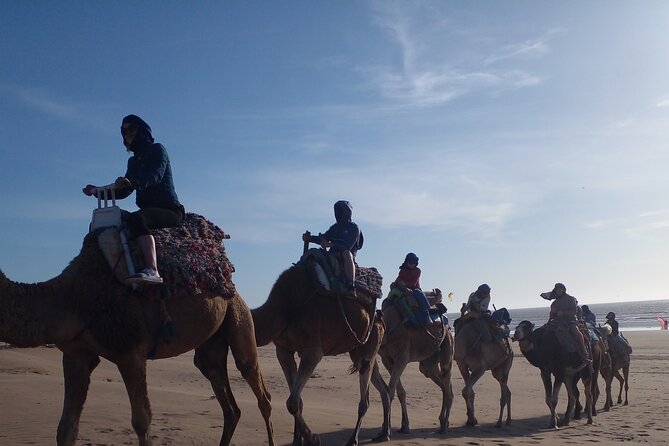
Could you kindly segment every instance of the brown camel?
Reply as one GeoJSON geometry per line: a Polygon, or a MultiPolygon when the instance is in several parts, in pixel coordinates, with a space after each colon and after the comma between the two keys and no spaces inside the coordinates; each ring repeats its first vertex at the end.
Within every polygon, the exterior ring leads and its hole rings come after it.
{"type": "MultiPolygon", "coordinates": [[[[448,325],[434,324],[423,327],[406,326],[402,321],[402,316],[399,310],[392,304],[384,309],[384,321],[386,325],[386,331],[379,351],[379,355],[385,367],[390,373],[390,379],[387,387],[389,407],[384,406],[384,421],[381,433],[376,437],[377,441],[390,439],[390,406],[396,389],[401,404],[402,416],[401,428],[398,433],[410,433],[409,421],[406,400],[406,392],[401,382],[401,376],[409,362],[419,362],[420,371],[439,386],[442,392],[442,405],[439,417],[439,434],[446,434],[453,398],[451,379],[453,356],[453,337],[448,325]]],[[[385,385],[378,368],[378,363],[375,362],[372,378],[372,382],[379,391],[383,393],[385,385]]],[[[386,401],[382,397],[382,404],[386,401]]]]}
{"type": "Polygon", "coordinates": [[[522,354],[531,364],[540,369],[541,378],[544,385],[545,401],[550,410],[549,429],[554,429],[561,425],[566,426],[574,416],[574,412],[576,408],[576,383],[578,379],[583,380],[585,391],[587,423],[592,425],[592,388],[591,381],[593,373],[590,367],[585,367],[578,371],[572,366],[581,362],[580,356],[575,361],[577,353],[568,351],[559,339],[555,329],[549,328],[545,325],[535,330],[534,325],[529,321],[525,320],[520,322],[514,331],[513,340],[518,341],[522,354]],[[568,405],[564,420],[560,424],[557,416],[556,409],[560,389],[564,382],[568,395],[568,405]]]}
{"type": "Polygon", "coordinates": [[[475,319],[460,324],[456,332],[454,358],[465,383],[462,394],[467,406],[467,420],[466,425],[473,426],[477,424],[474,405],[475,397],[474,386],[487,370],[491,370],[494,378],[499,382],[501,392],[499,417],[495,427],[501,427],[505,405],[507,409],[506,425],[511,425],[511,393],[507,383],[513,360],[513,353],[506,342],[500,339],[494,339],[490,342],[483,340],[475,319]]]}
{"type": "MultiPolygon", "coordinates": [[[[351,370],[359,372],[360,395],[357,423],[347,445],[357,445],[361,423],[369,405],[369,387],[372,368],[385,328],[380,317],[376,315],[376,298],[361,289],[357,289],[357,298],[353,299],[350,295],[333,293],[325,290],[315,284],[305,266],[296,265],[283,272],[273,286],[266,302],[260,307],[252,310],[256,333],[256,341],[260,347],[274,341],[277,356],[290,390],[290,395],[286,402],[287,409],[295,417],[293,445],[320,445],[319,437],[310,431],[303,417],[302,391],[323,356],[332,356],[348,352],[353,362],[351,370]],[[295,358],[296,352],[300,359],[298,367],[295,358]]],[[[388,398],[382,391],[381,399],[388,398]]]]}
{"type": "Polygon", "coordinates": [[[146,364],[148,353],[152,352],[152,359],[170,358],[195,349],[194,364],[209,380],[224,413],[224,427],[220,445],[228,445],[241,414],[231,391],[227,370],[228,348],[232,351],[237,366],[257,397],[260,410],[265,420],[270,445],[274,445],[271,417],[270,395],[267,391],[258,365],[252,318],[249,309],[237,293],[231,299],[205,293],[197,296],[180,293],[163,301],[172,320],[173,337],[169,343],[155,341],[163,320],[160,315],[161,301],[146,299],[115,280],[108,264],[101,253],[95,235],[88,235],[79,254],[60,275],[46,282],[35,284],[23,284],[10,281],[0,271],[0,340],[21,347],[33,347],[54,343],[63,353],[63,364],[65,395],[62,414],[57,431],[58,446],[74,445],[77,438],[80,418],[90,382],[90,376],[102,357],[116,364],[125,384],[131,405],[132,425],[138,437],[140,446],[150,446],[151,409],[147,393],[146,364]]]}
{"type": "MultiPolygon", "coordinates": [[[[629,349],[622,339],[618,339],[614,336],[608,335],[609,354],[611,359],[611,367],[612,377],[615,377],[619,382],[620,386],[617,400],[617,404],[628,405],[629,375],[631,357],[629,349]],[[623,387],[624,385],[625,397],[624,402],[622,398],[623,387]]],[[[610,382],[607,391],[607,404],[613,405],[610,382]]]]}

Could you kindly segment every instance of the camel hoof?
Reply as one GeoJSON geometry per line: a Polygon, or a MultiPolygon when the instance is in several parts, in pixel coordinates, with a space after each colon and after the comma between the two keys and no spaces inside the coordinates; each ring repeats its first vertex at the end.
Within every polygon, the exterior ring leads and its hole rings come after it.
{"type": "Polygon", "coordinates": [[[372,442],[377,443],[390,441],[390,436],[388,433],[380,432],[378,435],[372,438],[372,442]]]}
{"type": "Polygon", "coordinates": [[[623,406],[627,406],[628,405],[628,401],[625,401],[623,404],[623,406]]]}
{"type": "Polygon", "coordinates": [[[409,434],[411,433],[411,429],[407,427],[401,427],[400,429],[396,430],[396,433],[403,434],[409,434]]]}
{"type": "Polygon", "coordinates": [[[466,423],[466,426],[476,426],[478,423],[477,419],[475,418],[471,419],[468,419],[466,423]]]}
{"type": "Polygon", "coordinates": [[[502,426],[502,422],[500,421],[498,421],[495,425],[496,428],[501,428],[502,426]]]}

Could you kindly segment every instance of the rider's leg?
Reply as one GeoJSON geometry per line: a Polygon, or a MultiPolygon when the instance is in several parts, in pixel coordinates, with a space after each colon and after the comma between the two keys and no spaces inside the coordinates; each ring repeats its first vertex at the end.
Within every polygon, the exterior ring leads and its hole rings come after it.
{"type": "Polygon", "coordinates": [[[148,234],[149,235],[142,235],[137,238],[137,241],[144,258],[145,264],[145,268],[149,268],[158,275],[157,260],[155,244],[155,240],[152,235],[148,234]]]}
{"type": "Polygon", "coordinates": [[[351,251],[342,251],[342,255],[344,266],[344,271],[346,278],[347,283],[346,284],[348,288],[352,289],[354,288],[355,268],[355,264],[353,259],[353,255],[351,251]]]}

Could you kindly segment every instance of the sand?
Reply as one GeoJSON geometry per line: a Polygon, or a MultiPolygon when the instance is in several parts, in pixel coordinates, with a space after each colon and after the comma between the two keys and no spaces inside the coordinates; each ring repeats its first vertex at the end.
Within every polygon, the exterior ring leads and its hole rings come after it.
{"type": "MultiPolygon", "coordinates": [[[[631,368],[629,406],[616,405],[608,412],[600,412],[591,426],[578,419],[569,426],[558,430],[547,430],[548,414],[538,370],[529,364],[514,345],[515,356],[509,383],[512,393],[512,426],[494,428],[499,408],[499,386],[488,372],[476,386],[478,427],[465,427],[465,404],[459,393],[464,383],[455,370],[453,382],[455,397],[450,419],[450,431],[445,435],[435,434],[441,397],[437,387],[421,375],[416,364],[410,364],[403,379],[407,391],[412,434],[393,433],[392,445],[550,445],[625,442],[629,444],[669,444],[666,401],[669,384],[669,332],[659,331],[625,332],[634,349],[631,368]]],[[[55,444],[55,434],[62,407],[63,387],[60,350],[43,347],[31,349],[0,349],[0,445],[40,445],[55,444]]],[[[153,413],[152,436],[156,445],[218,445],[222,431],[222,413],[207,382],[192,364],[193,352],[175,358],[148,362],[148,384],[153,413]]],[[[313,431],[319,434],[323,445],[342,445],[349,437],[355,422],[359,396],[357,376],[348,375],[349,360],[346,354],[324,359],[303,393],[305,418],[313,431]]],[[[104,359],[93,374],[89,394],[81,419],[78,445],[117,445],[138,444],[130,423],[130,410],[124,386],[114,365],[104,359]]],[[[273,400],[273,419],[277,443],[284,446],[292,441],[293,422],[285,407],[287,388],[272,346],[260,348],[260,363],[273,400]]],[[[243,414],[233,438],[234,445],[267,445],[264,425],[252,393],[231,361],[229,368],[234,393],[243,414]]],[[[362,444],[372,444],[370,440],[379,430],[382,419],[381,404],[376,391],[372,387],[370,408],[364,420],[360,438],[362,444]]],[[[400,426],[399,402],[394,400],[392,418],[393,430],[400,426]]],[[[566,393],[563,389],[559,406],[562,412],[566,406],[566,393]]],[[[617,397],[618,385],[614,379],[614,403],[617,397]]],[[[601,397],[596,408],[602,409],[604,402],[601,397]]]]}

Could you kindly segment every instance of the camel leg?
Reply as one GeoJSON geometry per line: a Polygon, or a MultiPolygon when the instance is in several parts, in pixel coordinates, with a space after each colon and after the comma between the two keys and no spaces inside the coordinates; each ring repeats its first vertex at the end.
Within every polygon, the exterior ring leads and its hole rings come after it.
{"type": "Polygon", "coordinates": [[[374,442],[382,442],[390,440],[390,401],[388,397],[388,388],[380,373],[378,362],[375,358],[372,369],[371,382],[378,391],[381,399],[383,410],[383,422],[381,430],[373,439],[374,442]]]}
{"type": "Polygon", "coordinates": [[[63,365],[65,394],[63,408],[61,417],[57,431],[57,446],[70,446],[75,444],[77,437],[80,417],[87,394],[90,382],[90,375],[100,361],[98,356],[85,351],[83,352],[63,352],[63,365]]]}
{"type": "Polygon", "coordinates": [[[604,411],[609,411],[612,404],[611,391],[611,387],[612,375],[610,365],[605,368],[601,368],[600,373],[605,383],[605,404],[603,408],[604,411]]]}
{"type": "Polygon", "coordinates": [[[144,352],[137,352],[117,362],[117,366],[124,382],[129,397],[131,408],[131,419],[132,425],[138,437],[140,446],[151,446],[150,431],[150,427],[152,416],[147,390],[146,375],[146,361],[144,352]]]}
{"type": "MultiPolygon", "coordinates": [[[[359,372],[360,399],[358,407],[358,415],[354,431],[345,446],[358,446],[358,439],[362,421],[369,407],[369,389],[373,366],[372,365],[372,360],[363,357],[360,361],[359,372]]],[[[356,352],[357,349],[349,353],[351,357],[356,363],[356,356],[362,353],[360,352],[356,352]]],[[[378,348],[373,351],[372,358],[375,360],[378,348]]],[[[370,344],[366,344],[358,348],[370,347],[370,344]]],[[[368,342],[374,342],[371,338],[368,342]]]]}
{"type": "MultiPolygon", "coordinates": [[[[392,370],[390,368],[390,377],[388,385],[389,399],[391,406],[401,377],[409,361],[409,357],[407,352],[402,352],[401,354],[393,358],[392,370]]],[[[408,415],[405,419],[405,412],[406,392],[404,392],[403,399],[404,399],[404,403],[400,400],[402,407],[402,423],[401,428],[396,432],[401,433],[409,433],[410,431],[408,424],[408,415]]]]}
{"type": "Polygon", "coordinates": [[[209,381],[213,391],[222,409],[224,417],[224,425],[223,432],[219,445],[229,445],[234,432],[240,417],[241,411],[237,405],[230,387],[227,369],[227,358],[229,346],[224,342],[220,336],[216,336],[217,340],[211,339],[199,347],[195,349],[194,364],[209,381]]]}
{"type": "MultiPolygon", "coordinates": [[[[624,406],[628,405],[628,399],[629,379],[629,365],[625,365],[623,368],[624,381],[625,399],[623,403],[624,406]]],[[[620,400],[620,395],[619,398],[620,400]]]]}
{"type": "Polygon", "coordinates": [[[266,387],[258,362],[257,349],[252,317],[245,304],[243,307],[234,307],[229,310],[232,314],[226,318],[225,331],[236,366],[252,390],[257,400],[258,406],[265,422],[269,446],[275,445],[271,415],[271,396],[266,387]]]}
{"type": "Polygon", "coordinates": [[[614,371],[614,376],[619,382],[619,392],[617,400],[617,404],[621,404],[623,402],[622,399],[622,393],[623,389],[624,379],[619,370],[614,371]]]}
{"type": "MultiPolygon", "coordinates": [[[[312,433],[308,427],[302,415],[302,405],[301,392],[323,356],[322,349],[315,347],[299,352],[300,362],[292,384],[290,388],[290,395],[286,403],[287,409],[294,417],[295,421],[294,444],[297,445],[296,441],[304,440],[308,446],[315,446],[321,444],[318,436],[312,433]]],[[[277,346],[277,356],[285,372],[285,368],[291,369],[292,364],[288,364],[284,367],[283,363],[290,355],[290,361],[295,362],[292,353],[277,346]],[[279,350],[283,350],[280,354],[279,350]]]]}
{"type": "MultiPolygon", "coordinates": [[[[550,418],[548,426],[549,429],[555,429],[558,425],[558,421],[556,413],[557,400],[555,397],[556,393],[554,391],[551,375],[550,371],[543,369],[541,371],[541,376],[544,387],[545,395],[545,401],[549,409],[550,413],[550,418]]],[[[556,383],[560,380],[556,379],[556,383]]]]}
{"type": "Polygon", "coordinates": [[[467,408],[467,419],[466,426],[473,426],[479,423],[478,422],[475,416],[475,393],[473,389],[476,382],[482,377],[486,370],[481,367],[475,370],[469,371],[466,364],[462,364],[458,363],[458,367],[462,375],[465,385],[462,391],[462,395],[465,400],[467,408]]]}
{"type": "MultiPolygon", "coordinates": [[[[588,378],[581,378],[584,384],[584,388],[586,401],[586,408],[585,406],[587,420],[587,424],[593,424],[593,409],[594,405],[593,398],[593,392],[592,373],[588,378]]],[[[589,373],[586,368],[584,373],[589,373]]]]}
{"type": "Polygon", "coordinates": [[[498,428],[502,426],[502,419],[505,407],[507,410],[507,417],[505,422],[506,426],[511,424],[511,392],[508,386],[508,369],[503,365],[492,370],[493,377],[500,383],[500,410],[498,420],[496,424],[498,428]]]}
{"type": "Polygon", "coordinates": [[[573,418],[574,416],[575,408],[578,397],[578,390],[576,387],[576,378],[573,376],[568,376],[564,378],[564,384],[567,391],[568,400],[567,407],[564,418],[559,425],[564,426],[568,426],[573,418]]]}
{"type": "MultiPolygon", "coordinates": [[[[294,352],[278,346],[276,346],[276,354],[285,377],[289,389],[292,389],[296,379],[297,373],[297,365],[295,361],[294,352]]],[[[302,444],[302,438],[299,431],[299,427],[296,418],[294,418],[294,424],[293,439],[292,446],[298,446],[302,444]]],[[[298,411],[301,413],[303,406],[302,400],[300,398],[298,411]]]]}
{"type": "Polygon", "coordinates": [[[450,412],[453,400],[453,394],[451,380],[451,374],[452,370],[449,366],[445,371],[444,369],[440,370],[438,363],[432,360],[426,360],[419,363],[419,368],[421,372],[439,386],[442,392],[442,404],[439,417],[440,425],[438,432],[440,434],[444,434],[447,432],[449,425],[450,412]]]}
{"type": "Polygon", "coordinates": [[[411,433],[407,407],[407,394],[405,389],[402,384],[401,379],[399,379],[397,383],[397,395],[400,402],[402,416],[401,421],[401,428],[396,432],[400,433],[407,434],[411,433]]]}

